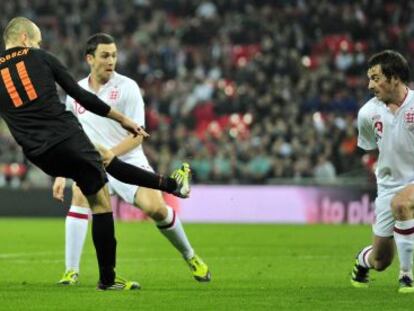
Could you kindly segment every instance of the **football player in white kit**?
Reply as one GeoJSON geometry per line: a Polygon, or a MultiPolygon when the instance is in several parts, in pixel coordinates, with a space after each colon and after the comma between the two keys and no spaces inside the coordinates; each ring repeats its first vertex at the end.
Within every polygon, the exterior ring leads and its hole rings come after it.
{"type": "MultiPolygon", "coordinates": [[[[140,125],[145,127],[144,104],[138,85],[131,79],[115,72],[117,57],[117,48],[112,36],[99,32],[88,39],[86,47],[86,59],[90,67],[90,75],[79,82],[80,86],[95,94],[109,105],[115,107],[140,125]]],[[[182,225],[174,210],[165,204],[160,191],[148,188],[125,184],[108,175],[108,184],[112,193],[117,195],[127,202],[139,208],[148,216],[152,218],[160,231],[181,254],[190,267],[193,277],[198,281],[203,282],[210,281],[210,273],[208,267],[194,251],[189,242],[182,225]]],[[[93,143],[109,149],[118,157],[125,162],[148,170],[153,171],[143,151],[141,138],[130,135],[113,121],[106,122],[104,118],[96,117],[81,106],[72,97],[67,97],[66,103],[68,108],[77,116],[84,130],[93,143]]],[[[66,244],[65,253],[66,270],[59,284],[69,285],[78,283],[80,259],[88,227],[88,216],[89,212],[88,203],[78,187],[74,185],[72,189],[73,196],[70,209],[66,218],[66,244]]],[[[64,178],[56,178],[54,186],[54,198],[61,199],[65,182],[64,178]]]]}
{"type": "Polygon", "coordinates": [[[368,68],[369,89],[375,96],[366,103],[360,110],[358,114],[358,146],[366,151],[378,150],[378,160],[375,173],[377,182],[377,197],[375,201],[375,209],[376,219],[373,225],[373,244],[362,249],[357,256],[351,279],[352,285],[356,287],[368,287],[369,282],[368,275],[369,269],[384,271],[392,262],[396,245],[400,262],[399,293],[414,293],[412,269],[414,241],[414,92],[408,88],[409,74],[409,66],[404,57],[396,51],[387,50],[374,55],[369,59],[368,68]]]}

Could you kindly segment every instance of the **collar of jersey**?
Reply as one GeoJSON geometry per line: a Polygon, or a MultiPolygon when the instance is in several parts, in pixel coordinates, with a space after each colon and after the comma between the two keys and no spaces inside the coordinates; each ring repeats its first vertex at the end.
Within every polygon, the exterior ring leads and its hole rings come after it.
{"type": "MultiPolygon", "coordinates": [[[[106,84],[105,84],[98,90],[100,91],[109,87],[114,84],[115,79],[117,78],[118,74],[115,70],[113,73],[113,74],[106,84]]],[[[89,81],[91,74],[90,74],[82,80],[84,80],[86,82],[87,90],[91,92],[96,93],[90,88],[89,81]]]]}

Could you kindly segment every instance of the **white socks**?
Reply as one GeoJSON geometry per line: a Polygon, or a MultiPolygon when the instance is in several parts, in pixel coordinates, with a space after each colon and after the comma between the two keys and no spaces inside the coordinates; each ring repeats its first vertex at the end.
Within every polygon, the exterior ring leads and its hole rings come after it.
{"type": "MultiPolygon", "coordinates": [[[[66,271],[73,270],[79,273],[80,260],[84,244],[88,229],[88,220],[90,212],[89,208],[85,208],[77,206],[71,206],[66,219],[66,240],[65,249],[66,271]]],[[[155,222],[160,231],[173,245],[182,255],[186,260],[192,258],[194,255],[194,251],[190,244],[180,221],[171,207],[167,206],[168,211],[167,216],[163,221],[155,222]]]]}
{"type": "Polygon", "coordinates": [[[65,249],[66,271],[73,270],[79,273],[80,260],[84,244],[88,229],[88,221],[90,210],[89,208],[80,207],[78,206],[71,206],[67,216],[65,224],[66,228],[65,237],[65,249]]]}
{"type": "Polygon", "coordinates": [[[182,255],[186,261],[194,256],[194,251],[191,246],[185,233],[182,225],[175,212],[171,207],[167,206],[168,212],[166,218],[162,221],[156,222],[157,227],[161,232],[174,246],[182,255]]]}
{"type": "Polygon", "coordinates": [[[403,221],[396,221],[394,229],[394,237],[400,261],[400,278],[404,275],[408,275],[411,279],[413,278],[412,271],[413,261],[414,239],[414,219],[403,221]]]}
{"type": "Polygon", "coordinates": [[[373,247],[374,246],[370,245],[362,249],[358,255],[358,259],[359,265],[365,268],[372,268],[368,260],[369,256],[371,253],[373,249],[373,247]]]}

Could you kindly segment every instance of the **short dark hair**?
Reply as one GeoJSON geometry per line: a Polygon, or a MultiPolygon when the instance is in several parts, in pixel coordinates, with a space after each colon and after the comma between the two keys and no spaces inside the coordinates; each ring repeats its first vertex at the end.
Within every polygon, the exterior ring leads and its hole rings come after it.
{"type": "Polygon", "coordinates": [[[404,83],[408,84],[410,77],[410,73],[409,66],[407,61],[399,52],[392,50],[384,50],[384,51],[377,53],[370,57],[368,64],[368,68],[371,68],[377,65],[381,66],[382,73],[384,74],[387,79],[391,79],[393,77],[400,79],[404,83]]]}
{"type": "Polygon", "coordinates": [[[110,35],[105,33],[96,33],[88,38],[86,43],[85,54],[86,55],[94,55],[98,45],[101,44],[110,44],[115,43],[115,42],[114,38],[110,35]]]}

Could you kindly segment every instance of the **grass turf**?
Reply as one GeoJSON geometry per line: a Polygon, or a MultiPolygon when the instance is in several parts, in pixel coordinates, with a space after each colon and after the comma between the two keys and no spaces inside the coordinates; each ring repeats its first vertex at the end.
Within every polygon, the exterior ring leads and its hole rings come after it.
{"type": "Polygon", "coordinates": [[[124,277],[139,281],[144,289],[138,292],[99,292],[94,289],[98,277],[94,250],[89,235],[81,264],[81,282],[78,286],[64,287],[55,284],[64,271],[64,219],[17,219],[1,218],[0,223],[0,310],[315,310],[407,310],[407,306],[412,304],[414,296],[397,294],[397,263],[384,273],[372,273],[373,282],[369,289],[353,289],[349,283],[349,274],[357,251],[369,243],[371,232],[369,226],[324,226],[188,224],[186,230],[193,245],[201,257],[209,264],[213,278],[211,283],[201,284],[192,279],[189,269],[179,255],[150,223],[117,223],[118,251],[117,272],[124,277]]]}

